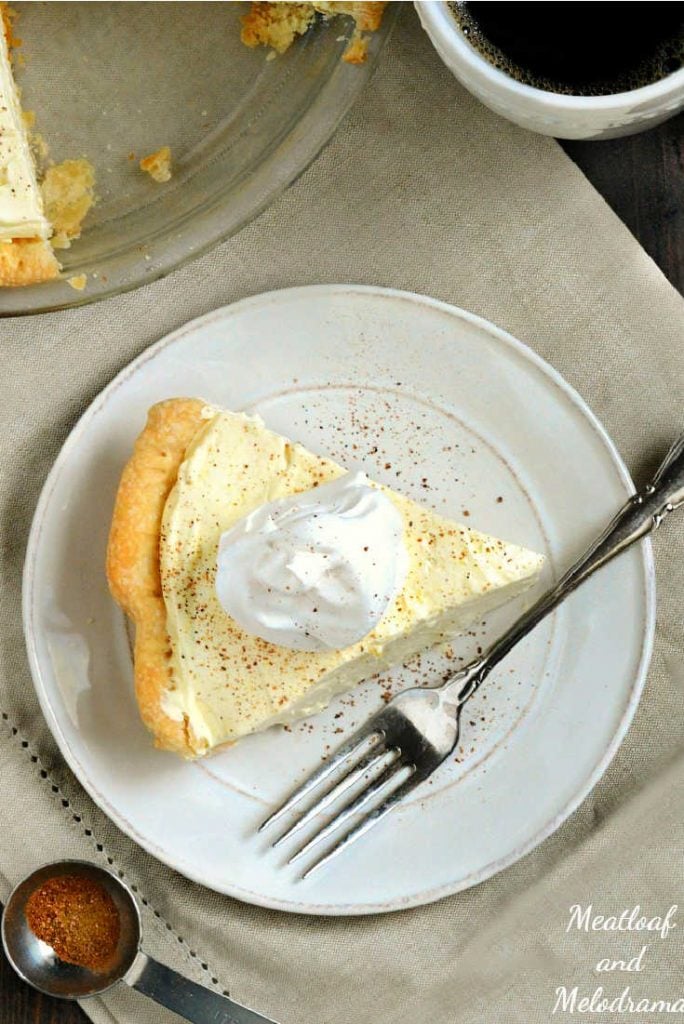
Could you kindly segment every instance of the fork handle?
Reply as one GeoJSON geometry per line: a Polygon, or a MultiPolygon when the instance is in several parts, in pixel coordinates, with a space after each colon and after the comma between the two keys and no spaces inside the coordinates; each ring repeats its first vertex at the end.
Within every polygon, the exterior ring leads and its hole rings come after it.
{"type": "Polygon", "coordinates": [[[651,482],[631,497],[599,536],[552,588],[539,598],[492,646],[483,656],[452,679],[447,679],[441,688],[446,691],[456,689],[456,706],[461,707],[476,691],[491,671],[511,650],[519,641],[531,631],[571,593],[591,575],[619,554],[660,526],[665,517],[684,503],[684,434],[673,445],[651,482]]]}

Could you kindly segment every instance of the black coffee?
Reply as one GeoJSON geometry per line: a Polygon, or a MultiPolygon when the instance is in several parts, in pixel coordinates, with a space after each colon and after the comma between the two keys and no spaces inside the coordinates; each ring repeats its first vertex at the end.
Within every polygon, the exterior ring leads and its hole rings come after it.
{"type": "Polygon", "coordinates": [[[657,81],[684,66],[684,2],[594,2],[490,2],[454,2],[449,6],[470,43],[493,65],[519,81],[549,91],[578,95],[602,95],[631,90],[657,81]]]}

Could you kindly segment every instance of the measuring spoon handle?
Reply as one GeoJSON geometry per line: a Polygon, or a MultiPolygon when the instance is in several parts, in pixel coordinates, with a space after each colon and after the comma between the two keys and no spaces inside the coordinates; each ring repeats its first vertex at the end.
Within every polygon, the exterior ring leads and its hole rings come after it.
{"type": "Polygon", "coordinates": [[[234,1001],[228,997],[208,989],[188,979],[140,951],[133,966],[124,979],[131,987],[178,1014],[193,1024],[277,1024],[270,1019],[234,1001]]]}

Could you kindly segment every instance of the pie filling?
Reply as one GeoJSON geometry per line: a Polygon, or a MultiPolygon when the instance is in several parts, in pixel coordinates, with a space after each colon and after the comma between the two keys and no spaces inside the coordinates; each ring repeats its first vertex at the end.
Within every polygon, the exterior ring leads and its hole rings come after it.
{"type": "Polygon", "coordinates": [[[171,648],[169,684],[161,704],[168,717],[186,722],[191,746],[198,753],[253,732],[320,711],[337,695],[365,679],[467,628],[487,612],[534,582],[544,561],[540,555],[473,530],[438,515],[390,489],[372,484],[390,498],[401,517],[407,564],[403,581],[375,627],[359,641],[341,649],[297,650],[278,645],[244,631],[224,610],[215,591],[220,537],[251,512],[272,501],[311,490],[346,474],[342,467],[265,428],[260,419],[206,408],[206,422],[190,444],[164,511],[160,541],[160,570],[171,648]]]}

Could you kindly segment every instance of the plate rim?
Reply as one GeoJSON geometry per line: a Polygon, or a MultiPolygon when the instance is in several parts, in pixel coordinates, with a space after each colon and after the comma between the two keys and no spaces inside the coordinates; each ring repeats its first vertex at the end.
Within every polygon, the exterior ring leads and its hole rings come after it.
{"type": "Polygon", "coordinates": [[[123,367],[95,397],[74,424],[47,475],[34,511],[26,547],[22,579],[22,622],[30,672],[42,714],[61,753],[74,776],[93,801],[121,832],[147,853],[190,880],[211,890],[253,905],[284,912],[328,917],[357,916],[393,912],[424,905],[473,887],[519,861],[553,834],[580,806],[602,778],[630,728],[644,688],[653,651],[656,619],[655,569],[651,542],[648,536],[640,546],[644,600],[644,626],[639,659],[619,722],[609,744],[590,772],[585,783],[544,826],[512,851],[460,880],[382,903],[340,904],[334,906],[270,898],[238,886],[215,885],[181,860],[138,834],[135,829],[90,782],[62,732],[52,708],[44,681],[32,618],[32,601],[35,565],[44,518],[57,480],[90,420],[114,392],[145,363],[170,346],[209,323],[269,303],[315,296],[367,295],[383,301],[399,300],[440,311],[486,331],[532,364],[579,410],[607,451],[628,494],[635,490],[633,480],[608,432],[586,401],[565,378],[533,349],[490,320],[455,305],[418,292],[364,284],[327,283],[280,288],[257,293],[222,306],[189,321],[154,342],[123,367]]]}

